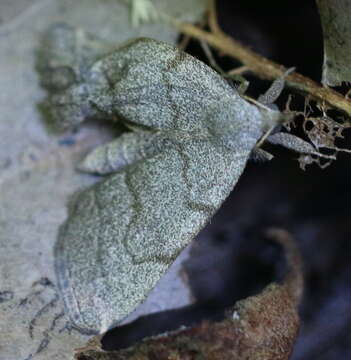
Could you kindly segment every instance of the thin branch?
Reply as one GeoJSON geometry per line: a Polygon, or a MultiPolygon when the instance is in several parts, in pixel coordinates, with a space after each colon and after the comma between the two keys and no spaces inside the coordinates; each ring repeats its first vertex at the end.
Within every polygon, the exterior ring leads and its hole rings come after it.
{"type": "Polygon", "coordinates": [[[210,29],[212,33],[217,34],[223,33],[218,23],[217,11],[216,6],[216,1],[214,0],[209,0],[208,3],[208,24],[210,29]]]}
{"type": "Polygon", "coordinates": [[[189,43],[191,39],[191,37],[187,35],[185,35],[178,45],[178,48],[182,50],[186,49],[189,44],[189,43]]]}
{"type": "MultiPolygon", "coordinates": [[[[200,41],[205,41],[211,46],[232,57],[240,61],[245,66],[258,76],[263,79],[273,80],[283,76],[287,69],[283,66],[260,55],[247,48],[234,39],[225,34],[220,30],[214,33],[203,30],[191,24],[181,22],[172,18],[167,19],[184,34],[192,37],[200,41]]],[[[298,73],[295,72],[286,77],[286,83],[289,87],[309,95],[311,98],[320,103],[329,105],[351,116],[351,101],[339,93],[328,87],[324,87],[320,84],[298,73]]]]}
{"type": "Polygon", "coordinates": [[[218,72],[222,75],[225,75],[225,73],[220,67],[217,63],[214,57],[210,48],[206,42],[202,40],[200,40],[200,44],[211,66],[218,72]]]}
{"type": "Polygon", "coordinates": [[[236,68],[235,68],[227,72],[227,75],[240,75],[246,72],[250,71],[250,69],[246,66],[241,66],[236,68]]]}
{"type": "MultiPolygon", "coordinates": [[[[191,36],[187,35],[185,35],[178,45],[178,49],[179,48],[183,50],[188,46],[190,41],[192,38],[191,36]]],[[[207,22],[207,18],[208,17],[204,16],[203,17],[199,23],[198,22],[198,27],[202,29],[206,26],[207,22]]]]}

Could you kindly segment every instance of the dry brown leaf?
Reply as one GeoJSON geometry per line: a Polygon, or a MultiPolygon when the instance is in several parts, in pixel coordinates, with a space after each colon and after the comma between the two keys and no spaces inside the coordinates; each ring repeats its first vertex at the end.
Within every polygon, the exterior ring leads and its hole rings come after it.
{"type": "Polygon", "coordinates": [[[129,348],[111,352],[92,349],[77,353],[76,360],[189,360],[194,359],[227,360],[231,359],[244,360],[285,360],[289,359],[299,328],[299,320],[297,308],[301,298],[303,284],[301,259],[295,243],[287,231],[276,229],[269,229],[266,235],[281,244],[286,253],[289,270],[282,284],[274,283],[270,284],[258,295],[249,297],[236,303],[232,308],[227,311],[225,319],[219,322],[203,321],[200,325],[147,339],[129,348]]]}

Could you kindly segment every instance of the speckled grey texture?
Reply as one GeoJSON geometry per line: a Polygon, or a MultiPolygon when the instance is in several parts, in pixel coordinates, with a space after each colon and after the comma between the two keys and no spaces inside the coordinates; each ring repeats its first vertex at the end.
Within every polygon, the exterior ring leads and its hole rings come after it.
{"type": "Polygon", "coordinates": [[[342,85],[342,82],[351,82],[351,68],[350,64],[351,58],[351,0],[339,0],[335,1],[325,0],[319,0],[317,1],[323,29],[324,47],[324,58],[322,82],[327,85],[334,86],[342,85]]]}
{"type": "Polygon", "coordinates": [[[100,165],[104,173],[119,170],[102,181],[81,193],[71,209],[68,220],[62,228],[55,249],[56,271],[67,310],[76,327],[85,332],[103,332],[125,317],[144,299],[179,253],[204,226],[232,190],[243,170],[251,151],[262,134],[276,119],[277,111],[260,109],[248,103],[220,76],[204,64],[174,47],[152,39],[136,39],[93,64],[86,80],[70,87],[60,94],[62,106],[57,114],[66,124],[74,112],[80,113],[83,104],[85,116],[97,112],[112,120],[121,119],[134,131],[128,135],[130,143],[121,137],[109,145],[120,160],[109,158],[103,150],[90,157],[96,164],[89,170],[99,172],[100,165]],[[132,156],[126,159],[126,143],[132,156]],[[80,94],[85,91],[85,100],[82,105],[80,94]],[[146,142],[148,133],[151,140],[146,142]],[[141,142],[134,141],[138,136],[141,142]]]}
{"type": "Polygon", "coordinates": [[[269,136],[268,141],[269,142],[273,144],[280,145],[284,146],[286,148],[297,152],[302,154],[321,155],[316,149],[313,145],[298,137],[294,135],[287,133],[280,132],[273,135],[269,136]]]}
{"type": "Polygon", "coordinates": [[[270,105],[274,103],[278,98],[283,90],[285,85],[285,78],[296,69],[293,67],[287,70],[282,76],[274,80],[274,81],[266,92],[258,97],[258,101],[261,103],[266,105],[270,105]]]}
{"type": "MultiPolygon", "coordinates": [[[[102,174],[107,174],[112,173],[138,161],[157,154],[163,150],[169,143],[167,137],[162,133],[153,133],[149,131],[140,131],[136,132],[124,133],[115,140],[105,145],[100,146],[90,153],[79,166],[80,171],[102,174]]],[[[172,132],[168,135],[172,136],[172,132]]]]}

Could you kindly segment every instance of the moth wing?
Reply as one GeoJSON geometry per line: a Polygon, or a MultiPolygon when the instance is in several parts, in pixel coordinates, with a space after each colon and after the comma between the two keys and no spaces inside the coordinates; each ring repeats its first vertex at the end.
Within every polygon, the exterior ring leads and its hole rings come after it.
{"type": "Polygon", "coordinates": [[[191,131],[203,128],[204,124],[204,115],[207,106],[221,103],[225,98],[239,102],[238,106],[246,106],[245,102],[231,86],[219,74],[202,62],[181,50],[169,44],[151,39],[143,38],[131,41],[97,63],[92,69],[92,74],[104,74],[95,78],[106,78],[111,90],[102,95],[99,88],[90,101],[95,104],[108,114],[116,114],[130,122],[143,126],[160,129],[176,129],[191,131]]]}
{"type": "Polygon", "coordinates": [[[204,226],[228,195],[237,181],[249,156],[248,152],[233,152],[209,140],[192,140],[183,144],[176,144],[158,155],[130,166],[83,192],[78,197],[67,222],[61,229],[55,250],[56,270],[61,291],[68,312],[74,324],[80,331],[88,333],[104,332],[130,313],[138,304],[142,302],[179,253],[204,226]]]}

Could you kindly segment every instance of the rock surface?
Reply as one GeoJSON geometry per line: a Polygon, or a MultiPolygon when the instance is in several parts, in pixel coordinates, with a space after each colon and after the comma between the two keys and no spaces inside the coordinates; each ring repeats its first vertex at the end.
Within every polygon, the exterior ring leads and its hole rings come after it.
{"type": "MultiPolygon", "coordinates": [[[[123,3],[114,0],[98,1],[41,0],[33,1],[18,0],[1,2],[0,7],[1,18],[0,27],[0,135],[0,145],[0,360],[59,359],[72,359],[73,349],[84,345],[88,337],[70,328],[60,299],[56,291],[52,252],[59,226],[67,216],[67,202],[76,192],[97,181],[97,177],[78,173],[74,168],[87,151],[114,136],[110,128],[87,126],[75,133],[56,133],[43,118],[38,105],[45,95],[39,86],[35,66],[35,55],[40,43],[42,33],[54,22],[63,21],[84,28],[109,41],[117,44],[127,38],[143,35],[173,42],[178,34],[160,25],[145,25],[139,28],[130,28],[128,10],[123,3]]],[[[189,20],[194,20],[202,13],[204,1],[197,0],[190,2],[157,1],[174,14],[183,14],[189,20]]]]}

